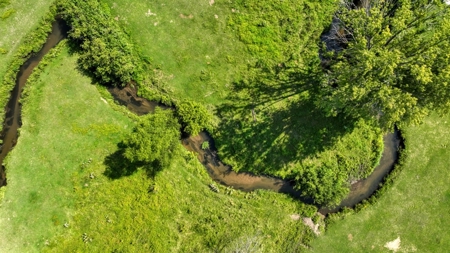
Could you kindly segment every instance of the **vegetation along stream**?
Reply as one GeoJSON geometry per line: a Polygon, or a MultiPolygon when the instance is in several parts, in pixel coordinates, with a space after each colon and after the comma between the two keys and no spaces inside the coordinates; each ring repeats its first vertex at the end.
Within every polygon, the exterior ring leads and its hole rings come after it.
{"type": "MultiPolygon", "coordinates": [[[[222,163],[217,154],[213,138],[206,132],[201,132],[199,135],[186,137],[182,139],[182,144],[186,149],[195,153],[200,161],[205,167],[213,180],[222,184],[244,191],[252,191],[258,189],[266,189],[282,193],[288,194],[305,202],[312,203],[311,199],[301,197],[301,192],[297,191],[289,180],[284,180],[266,176],[257,176],[250,173],[237,173],[232,170],[230,166],[222,163]],[[211,146],[207,149],[202,149],[201,146],[206,140],[211,146]]],[[[6,108],[6,115],[2,135],[3,145],[1,149],[0,162],[2,162],[8,151],[12,149],[17,141],[17,130],[20,126],[20,108],[19,99],[24,86],[33,69],[47,52],[66,36],[65,31],[65,27],[59,22],[55,22],[51,33],[42,49],[36,54],[30,57],[21,68],[17,76],[16,86],[12,92],[10,100],[6,108]]],[[[384,149],[380,163],[368,178],[358,181],[352,184],[350,194],[342,201],[340,205],[334,208],[324,208],[320,209],[321,214],[325,214],[338,211],[341,207],[352,207],[358,203],[372,195],[378,188],[380,183],[383,179],[393,168],[398,158],[398,150],[401,140],[400,134],[397,130],[395,133],[391,133],[384,136],[384,149]]],[[[110,92],[117,101],[136,114],[141,115],[151,112],[158,106],[163,106],[159,104],[137,96],[135,89],[127,85],[125,88],[109,88],[110,92]]],[[[6,180],[5,171],[2,165],[0,186],[6,185],[6,180]]]]}

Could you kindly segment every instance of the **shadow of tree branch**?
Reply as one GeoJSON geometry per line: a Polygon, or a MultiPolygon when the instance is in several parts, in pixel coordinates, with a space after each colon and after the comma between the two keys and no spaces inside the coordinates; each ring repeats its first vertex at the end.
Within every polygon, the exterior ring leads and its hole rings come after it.
{"type": "Polygon", "coordinates": [[[273,74],[261,73],[250,78],[235,83],[233,91],[228,99],[229,103],[224,104],[218,108],[218,116],[222,119],[216,139],[218,145],[220,156],[224,158],[224,162],[231,164],[236,168],[254,172],[275,175],[284,167],[299,163],[303,159],[309,156],[315,156],[328,147],[332,146],[339,138],[348,133],[354,128],[355,120],[342,117],[328,117],[318,108],[314,104],[322,76],[315,69],[304,71],[273,74]]]}
{"type": "Polygon", "coordinates": [[[106,168],[103,174],[111,179],[120,179],[118,178],[129,176],[133,174],[139,169],[144,169],[148,177],[151,178],[155,177],[157,173],[163,169],[158,162],[159,161],[155,161],[149,164],[144,163],[140,162],[132,162],[124,156],[125,148],[126,148],[125,143],[121,142],[117,145],[118,149],[115,152],[107,156],[104,161],[106,168]]]}

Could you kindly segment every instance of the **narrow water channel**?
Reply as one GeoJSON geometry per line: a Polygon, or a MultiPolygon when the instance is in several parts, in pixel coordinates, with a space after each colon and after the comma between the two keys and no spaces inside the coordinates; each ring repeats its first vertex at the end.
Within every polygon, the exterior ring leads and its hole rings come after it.
{"type": "Polygon", "coordinates": [[[11,95],[5,110],[5,118],[3,124],[3,130],[0,137],[3,142],[0,151],[0,161],[1,167],[0,172],[1,176],[0,181],[0,187],[7,184],[5,169],[3,162],[4,159],[10,150],[16,145],[18,137],[18,129],[21,125],[21,106],[19,102],[24,85],[25,86],[26,82],[33,70],[47,53],[51,49],[55,46],[66,36],[63,32],[65,30],[60,22],[54,22],[52,26],[52,31],[49,35],[46,42],[40,50],[39,52],[33,55],[21,66],[16,78],[16,84],[11,93],[11,95]]]}
{"type": "MultiPolygon", "coordinates": [[[[198,135],[181,139],[183,146],[188,150],[194,152],[199,160],[204,166],[212,179],[218,183],[238,189],[247,192],[259,189],[266,189],[282,193],[287,194],[304,202],[312,204],[314,200],[303,197],[300,191],[296,190],[290,181],[266,176],[257,176],[250,173],[241,172],[237,173],[229,166],[221,162],[219,158],[215,147],[213,138],[206,132],[202,132],[198,135]],[[210,148],[205,150],[201,148],[202,142],[209,141],[210,148]]],[[[339,211],[343,207],[352,207],[369,197],[377,190],[384,177],[392,170],[398,158],[398,150],[400,146],[401,138],[399,132],[395,132],[383,136],[384,148],[380,163],[369,177],[352,184],[350,194],[337,206],[333,208],[321,208],[319,212],[325,214],[339,211]]],[[[136,91],[129,86],[122,89],[115,87],[108,90],[119,103],[125,106],[131,111],[139,115],[142,115],[153,111],[158,104],[137,96],[136,91]]]]}
{"type": "MultiPolygon", "coordinates": [[[[219,183],[244,191],[251,191],[259,189],[265,189],[290,195],[307,203],[313,203],[312,199],[308,199],[301,196],[301,192],[297,191],[291,181],[265,176],[257,176],[250,173],[237,173],[232,170],[230,166],[222,163],[217,154],[213,138],[206,132],[202,132],[197,136],[192,136],[182,139],[182,144],[186,149],[195,153],[208,172],[212,179],[219,183]],[[210,148],[206,150],[201,149],[202,143],[206,141],[210,142],[210,148]]],[[[0,162],[2,162],[7,153],[13,148],[17,141],[17,129],[21,126],[19,97],[23,88],[34,67],[39,63],[44,55],[53,47],[66,36],[64,26],[56,21],[53,25],[53,29],[42,49],[36,54],[30,57],[21,68],[17,76],[17,81],[9,102],[6,108],[6,115],[2,134],[3,144],[1,148],[0,162]]],[[[323,214],[337,211],[344,206],[351,207],[372,195],[378,188],[380,183],[383,179],[392,169],[398,158],[398,150],[400,143],[400,137],[398,132],[384,136],[384,150],[380,164],[368,178],[359,181],[351,186],[351,191],[348,197],[344,199],[340,205],[335,208],[323,208],[319,210],[323,214]]],[[[140,97],[136,95],[136,90],[128,86],[121,89],[116,87],[108,89],[115,99],[120,103],[136,114],[141,115],[154,111],[155,107],[167,107],[140,97]]],[[[1,185],[6,185],[6,179],[4,169],[2,165],[1,174],[1,185]]]]}

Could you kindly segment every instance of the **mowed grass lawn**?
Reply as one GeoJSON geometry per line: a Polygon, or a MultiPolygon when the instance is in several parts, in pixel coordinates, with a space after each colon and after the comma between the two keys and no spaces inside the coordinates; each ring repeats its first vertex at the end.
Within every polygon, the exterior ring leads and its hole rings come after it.
{"type": "Polygon", "coordinates": [[[116,19],[129,32],[132,39],[140,48],[142,55],[146,57],[156,69],[154,75],[157,84],[176,98],[189,98],[201,102],[216,104],[223,102],[239,69],[246,66],[246,61],[249,56],[243,45],[226,27],[227,17],[232,14],[232,10],[226,7],[226,4],[207,0],[199,1],[186,0],[168,1],[163,0],[147,1],[112,0],[101,0],[107,3],[116,19]]]}
{"type": "Polygon", "coordinates": [[[10,154],[6,165],[8,182],[4,199],[0,207],[0,252],[38,252],[50,238],[64,229],[63,224],[70,221],[74,205],[73,176],[78,173],[82,164],[92,159],[92,164],[103,164],[103,157],[114,150],[121,135],[131,129],[132,123],[126,116],[113,110],[106,103],[102,101],[96,87],[90,84],[90,79],[81,75],[77,72],[75,59],[65,54],[49,66],[42,75],[40,81],[31,87],[30,94],[23,108],[23,122],[18,143],[10,154]]]}
{"type": "Polygon", "coordinates": [[[369,207],[357,214],[351,215],[340,221],[330,226],[324,236],[320,237],[313,242],[312,246],[313,252],[390,252],[384,245],[400,237],[400,248],[398,252],[447,252],[450,248],[450,141],[450,116],[440,117],[434,115],[427,118],[423,125],[408,128],[403,131],[406,143],[407,160],[403,166],[403,170],[391,189],[374,205],[369,207]]]}
{"type": "Polygon", "coordinates": [[[2,80],[8,64],[21,42],[24,36],[36,27],[41,17],[43,17],[47,11],[53,0],[11,0],[9,5],[3,8],[0,8],[0,17],[8,10],[13,9],[15,12],[5,19],[0,18],[0,80],[2,80]]]}

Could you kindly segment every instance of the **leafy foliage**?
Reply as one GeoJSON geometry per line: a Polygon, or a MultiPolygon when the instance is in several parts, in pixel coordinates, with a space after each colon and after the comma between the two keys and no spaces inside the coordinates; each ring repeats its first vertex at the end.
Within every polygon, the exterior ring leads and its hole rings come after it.
{"type": "Polygon", "coordinates": [[[127,36],[121,29],[111,16],[107,7],[101,4],[96,0],[78,0],[74,1],[64,0],[58,3],[58,7],[61,17],[72,27],[69,36],[74,40],[81,45],[80,55],[79,59],[80,67],[85,71],[92,74],[98,81],[105,84],[124,85],[134,79],[137,79],[140,68],[140,63],[127,36]]]}
{"type": "Polygon", "coordinates": [[[353,117],[359,117],[375,120],[384,128],[392,128],[394,124],[405,125],[419,123],[430,110],[447,111],[450,105],[450,91],[449,87],[450,67],[450,56],[447,52],[450,48],[450,8],[442,1],[413,1],[409,0],[393,1],[379,0],[375,1],[365,1],[361,7],[356,7],[348,1],[343,2],[340,9],[336,13],[337,31],[333,39],[341,44],[342,49],[337,51],[331,58],[328,80],[319,88],[323,95],[316,104],[323,109],[330,115],[336,115],[342,112],[353,117]]]}
{"type": "Polygon", "coordinates": [[[201,104],[194,101],[189,100],[185,100],[177,104],[176,108],[176,112],[182,123],[183,127],[183,131],[187,133],[192,135],[196,135],[200,132],[205,129],[212,130],[213,126],[212,120],[213,118],[211,113],[201,104]]]}
{"type": "Polygon", "coordinates": [[[383,145],[380,131],[360,121],[353,132],[336,142],[334,146],[313,156],[308,157],[305,159],[293,169],[297,185],[306,196],[311,196],[316,203],[332,205],[337,204],[349,193],[349,186],[351,181],[365,178],[370,175],[379,161],[383,145]]]}
{"type": "Polygon", "coordinates": [[[210,148],[210,146],[209,141],[206,141],[202,143],[201,148],[204,150],[206,150],[210,148]]]}
{"type": "Polygon", "coordinates": [[[161,169],[169,165],[171,160],[177,152],[179,144],[180,134],[179,132],[180,126],[170,110],[164,110],[157,108],[154,113],[144,116],[143,117],[130,135],[124,140],[125,148],[124,156],[133,163],[140,163],[146,165],[151,164],[155,162],[161,169]]]}

